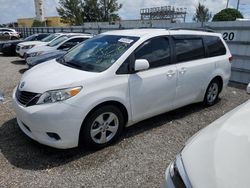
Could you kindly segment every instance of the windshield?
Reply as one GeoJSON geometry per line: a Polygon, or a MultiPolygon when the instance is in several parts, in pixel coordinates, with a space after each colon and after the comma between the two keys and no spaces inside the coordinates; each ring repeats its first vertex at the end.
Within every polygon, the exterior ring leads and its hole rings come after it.
{"type": "Polygon", "coordinates": [[[86,71],[97,72],[101,72],[107,69],[115,63],[119,57],[131,47],[139,38],[137,37],[120,36],[112,35],[99,35],[80,44],[76,47],[71,50],[62,58],[58,60],[60,63],[86,71]]]}
{"type": "Polygon", "coordinates": [[[43,42],[49,42],[53,40],[54,39],[60,35],[57,34],[52,34],[48,36],[41,40],[43,42]]]}
{"type": "Polygon", "coordinates": [[[64,41],[70,37],[67,36],[62,36],[53,41],[46,45],[52,47],[56,46],[64,41]]]}
{"type": "Polygon", "coordinates": [[[38,35],[34,34],[36,35],[32,35],[30,36],[25,38],[24,41],[30,41],[34,40],[34,38],[38,35]]]}

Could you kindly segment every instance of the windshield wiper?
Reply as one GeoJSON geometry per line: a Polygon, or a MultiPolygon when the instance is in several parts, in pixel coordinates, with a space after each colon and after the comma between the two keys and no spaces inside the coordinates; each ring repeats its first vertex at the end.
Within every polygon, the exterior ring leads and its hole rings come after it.
{"type": "Polygon", "coordinates": [[[66,64],[74,67],[81,68],[82,68],[82,66],[71,62],[68,62],[64,61],[65,63],[66,64]]]}

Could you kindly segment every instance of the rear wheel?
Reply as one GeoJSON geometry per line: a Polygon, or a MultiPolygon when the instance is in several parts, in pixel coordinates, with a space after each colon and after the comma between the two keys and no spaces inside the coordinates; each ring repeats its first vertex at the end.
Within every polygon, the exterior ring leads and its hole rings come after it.
{"type": "Polygon", "coordinates": [[[204,104],[207,106],[211,106],[215,104],[217,102],[220,91],[220,86],[221,88],[219,81],[217,79],[213,79],[215,80],[212,80],[207,89],[206,92],[204,99],[204,104]]]}
{"type": "Polygon", "coordinates": [[[101,148],[109,145],[115,141],[120,135],[123,129],[124,125],[124,118],[122,112],[115,106],[103,106],[91,113],[84,122],[80,135],[80,142],[79,144],[85,146],[83,147],[92,148],[101,148]]]}

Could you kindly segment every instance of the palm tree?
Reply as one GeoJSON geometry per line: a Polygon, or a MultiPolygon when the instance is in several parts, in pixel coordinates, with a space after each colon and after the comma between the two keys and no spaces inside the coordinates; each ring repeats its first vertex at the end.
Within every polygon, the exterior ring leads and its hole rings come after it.
{"type": "Polygon", "coordinates": [[[206,6],[201,4],[201,3],[199,3],[196,9],[196,12],[193,18],[193,20],[197,22],[201,22],[202,23],[202,27],[204,22],[208,22],[211,19],[212,15],[210,11],[209,13],[209,9],[205,7],[206,6]]]}

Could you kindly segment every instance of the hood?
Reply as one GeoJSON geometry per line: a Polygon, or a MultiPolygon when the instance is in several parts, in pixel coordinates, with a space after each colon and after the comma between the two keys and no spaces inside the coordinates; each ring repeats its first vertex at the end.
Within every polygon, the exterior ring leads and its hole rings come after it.
{"type": "Polygon", "coordinates": [[[29,54],[37,52],[48,52],[53,50],[55,49],[51,47],[46,45],[38,45],[40,46],[36,46],[32,48],[28,51],[28,55],[29,54]]]}
{"type": "Polygon", "coordinates": [[[57,50],[55,51],[54,51],[40,55],[39,56],[29,57],[26,59],[27,64],[32,65],[34,65],[47,61],[58,58],[62,56],[68,52],[64,51],[57,50]]]}
{"type": "Polygon", "coordinates": [[[26,41],[28,42],[23,42],[19,44],[19,46],[23,46],[32,45],[46,45],[47,43],[48,42],[36,41],[26,41]]]}
{"type": "Polygon", "coordinates": [[[0,44],[17,44],[22,42],[25,40],[10,40],[6,41],[0,41],[0,44]]]}
{"type": "Polygon", "coordinates": [[[37,93],[43,93],[50,90],[60,89],[64,88],[82,86],[84,82],[96,77],[99,76],[99,73],[96,73],[84,71],[69,67],[56,62],[56,60],[52,60],[45,63],[38,65],[31,69],[25,72],[25,73],[21,79],[20,83],[24,82],[25,84],[23,88],[20,90],[25,91],[27,91],[37,93]]]}
{"type": "Polygon", "coordinates": [[[236,187],[247,188],[250,184],[250,111],[250,100],[228,113],[201,131],[190,140],[181,153],[183,159],[184,165],[192,185],[194,188],[198,187],[209,188],[231,188],[236,187]]]}

